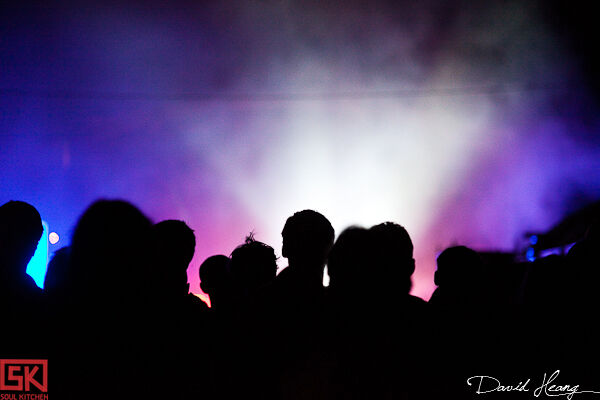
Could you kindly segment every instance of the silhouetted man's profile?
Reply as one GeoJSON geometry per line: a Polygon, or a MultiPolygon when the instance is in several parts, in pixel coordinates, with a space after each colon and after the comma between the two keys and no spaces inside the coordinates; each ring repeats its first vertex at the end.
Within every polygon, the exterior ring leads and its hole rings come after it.
{"type": "Polygon", "coordinates": [[[207,311],[207,306],[199,298],[189,292],[189,285],[187,277],[187,270],[195,252],[196,240],[194,232],[185,222],[177,220],[166,220],[153,225],[154,241],[156,248],[156,261],[154,265],[156,270],[152,277],[156,286],[156,296],[176,307],[185,307],[190,309],[183,312],[190,312],[194,306],[199,311],[207,311]]]}
{"type": "Polygon", "coordinates": [[[30,204],[20,201],[10,201],[0,207],[0,295],[4,297],[8,295],[23,298],[40,293],[32,277],[26,274],[26,267],[34,254],[43,232],[43,228],[41,218],[37,210],[30,204]]]}
{"type": "Polygon", "coordinates": [[[152,305],[151,312],[156,322],[153,327],[155,337],[154,356],[163,368],[160,379],[170,383],[161,388],[167,398],[172,392],[172,385],[178,386],[180,392],[188,396],[196,396],[205,384],[207,378],[206,367],[197,365],[201,353],[197,346],[189,347],[183,338],[195,338],[204,329],[208,306],[196,296],[189,292],[189,285],[187,277],[187,270],[195,252],[196,240],[194,232],[185,222],[178,220],[165,220],[153,225],[155,253],[156,259],[152,266],[156,269],[151,278],[154,282],[152,291],[156,301],[152,305]]]}
{"type": "Polygon", "coordinates": [[[288,282],[293,286],[299,286],[304,290],[310,290],[322,288],[324,266],[329,252],[333,244],[334,236],[334,230],[329,221],[321,214],[312,210],[304,210],[296,213],[287,219],[282,232],[283,243],[282,250],[282,256],[288,259],[288,267],[279,274],[280,282],[288,282]]]}
{"type": "Polygon", "coordinates": [[[0,345],[0,352],[2,357],[22,357],[30,355],[39,357],[40,352],[34,346],[39,345],[40,341],[33,341],[35,330],[30,329],[31,324],[45,324],[40,319],[44,314],[42,310],[41,291],[30,276],[26,274],[27,265],[34,254],[43,231],[41,218],[37,210],[30,204],[20,201],[10,201],[0,207],[0,308],[3,330],[0,345]]]}
{"type": "Polygon", "coordinates": [[[301,385],[306,396],[311,396],[312,387],[302,383],[314,378],[313,371],[307,371],[306,366],[322,353],[318,350],[322,343],[323,334],[322,330],[325,293],[323,285],[323,273],[326,260],[334,239],[334,230],[330,222],[321,214],[312,210],[305,210],[296,213],[287,219],[282,232],[283,243],[282,256],[288,259],[288,267],[279,274],[274,283],[275,295],[274,304],[275,310],[273,320],[275,324],[269,328],[278,332],[273,343],[275,374],[279,377],[281,394],[286,397],[299,390],[301,385]]]}

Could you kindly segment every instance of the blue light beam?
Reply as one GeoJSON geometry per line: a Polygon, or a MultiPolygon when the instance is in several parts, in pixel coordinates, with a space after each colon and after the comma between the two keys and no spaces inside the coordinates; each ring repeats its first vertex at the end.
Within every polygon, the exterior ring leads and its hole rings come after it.
{"type": "Polygon", "coordinates": [[[37,286],[43,289],[44,285],[44,282],[47,270],[49,245],[48,236],[48,226],[46,222],[42,220],[43,229],[43,233],[38,244],[35,252],[26,269],[26,273],[33,278],[37,286]]]}

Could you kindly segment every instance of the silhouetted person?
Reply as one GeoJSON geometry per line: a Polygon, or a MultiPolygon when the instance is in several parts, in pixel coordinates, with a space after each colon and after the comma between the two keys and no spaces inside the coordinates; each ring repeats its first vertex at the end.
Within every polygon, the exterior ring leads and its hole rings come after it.
{"type": "Polygon", "coordinates": [[[437,307],[446,308],[458,307],[462,308],[469,307],[478,307],[483,306],[483,290],[485,290],[485,284],[483,281],[483,274],[484,266],[483,261],[477,252],[464,246],[455,246],[445,250],[437,257],[437,269],[434,276],[434,283],[438,286],[428,303],[437,307]]]}
{"type": "Polygon", "coordinates": [[[282,256],[288,259],[288,267],[279,274],[278,279],[279,284],[302,291],[322,291],[323,273],[328,254],[333,244],[334,236],[334,230],[329,221],[321,214],[312,210],[304,210],[296,213],[287,219],[282,232],[283,243],[282,250],[282,256]]]}
{"type": "Polygon", "coordinates": [[[374,271],[374,267],[371,263],[372,255],[370,243],[371,235],[367,229],[360,227],[349,227],[340,234],[332,248],[329,254],[327,266],[330,279],[329,284],[329,291],[331,296],[338,302],[342,302],[347,303],[339,306],[348,306],[364,304],[364,302],[358,294],[364,292],[369,282],[374,280],[371,276],[374,271]]]}
{"type": "Polygon", "coordinates": [[[306,363],[310,361],[322,337],[321,326],[324,301],[323,272],[325,261],[334,239],[334,231],[328,220],[317,211],[305,210],[296,213],[287,220],[282,232],[283,240],[282,256],[288,258],[289,266],[270,283],[264,284],[275,272],[276,265],[273,249],[267,246],[250,242],[250,246],[242,245],[232,255],[232,270],[238,268],[233,265],[240,255],[245,269],[238,271],[254,288],[238,301],[225,331],[225,345],[227,377],[221,385],[229,398],[241,398],[251,393],[254,398],[272,399],[279,398],[290,398],[291,393],[299,393],[303,390],[311,390],[310,386],[299,387],[295,384],[303,380],[306,363]],[[262,266],[255,266],[249,260],[260,258],[262,266]],[[246,256],[248,251],[253,257],[246,256]],[[260,274],[252,277],[253,272],[260,274]]]}
{"type": "MultiPolygon", "coordinates": [[[[229,367],[233,380],[240,386],[235,389],[248,388],[258,397],[272,398],[276,383],[272,381],[274,375],[271,371],[274,367],[272,360],[273,340],[270,330],[270,325],[275,321],[270,313],[269,304],[272,299],[268,296],[277,271],[277,259],[273,248],[266,244],[255,240],[251,232],[242,245],[235,248],[231,254],[229,267],[231,280],[234,292],[233,302],[227,311],[230,325],[226,325],[228,331],[235,334],[229,336],[228,343],[233,367],[229,367]],[[249,325],[254,328],[248,330],[249,325]]],[[[234,393],[230,396],[236,398],[243,397],[245,393],[234,393]]]]}
{"type": "Polygon", "coordinates": [[[232,278],[241,296],[244,297],[254,293],[274,280],[277,272],[277,258],[272,247],[262,242],[255,240],[251,233],[246,239],[244,244],[237,247],[231,254],[230,270],[232,278]]]}
{"type": "Polygon", "coordinates": [[[142,273],[148,269],[148,264],[153,258],[151,252],[154,247],[151,233],[152,223],[134,206],[122,200],[100,200],[93,203],[78,220],[71,241],[71,267],[78,281],[76,285],[78,294],[86,301],[100,305],[104,308],[108,306],[122,307],[124,301],[127,306],[130,302],[143,298],[146,289],[142,283],[148,278],[142,273]]]}
{"type": "Polygon", "coordinates": [[[154,264],[156,268],[152,278],[155,282],[157,293],[157,297],[167,302],[177,302],[182,307],[189,307],[191,312],[194,307],[200,312],[207,311],[208,307],[196,296],[189,292],[189,285],[187,277],[187,270],[195,252],[196,240],[194,232],[185,222],[176,220],[166,220],[155,224],[153,228],[156,257],[154,264]]]}
{"type": "Polygon", "coordinates": [[[415,268],[412,240],[404,227],[391,221],[373,226],[367,230],[355,227],[342,232],[330,254],[328,268],[330,272],[330,291],[333,317],[338,319],[331,331],[332,346],[337,346],[337,371],[341,386],[339,397],[353,399],[380,398],[421,398],[425,386],[421,385],[425,378],[423,359],[427,354],[423,349],[427,341],[427,305],[422,299],[410,295],[411,276],[415,268]]]}
{"type": "MultiPolygon", "coordinates": [[[[368,394],[376,398],[381,388],[373,388],[374,382],[365,376],[369,374],[363,366],[372,363],[375,357],[370,346],[372,325],[371,321],[365,321],[365,316],[371,312],[372,306],[366,299],[364,293],[375,280],[373,276],[377,268],[372,264],[371,232],[363,227],[349,227],[340,233],[329,254],[327,266],[330,279],[328,289],[327,319],[324,324],[325,333],[323,353],[329,356],[324,358],[333,366],[325,374],[330,393],[326,397],[334,396],[341,399],[366,398],[368,394]]],[[[328,364],[322,360],[321,364],[328,364]]],[[[374,368],[371,364],[370,369],[374,368]]]]}
{"type": "Polygon", "coordinates": [[[272,398],[277,385],[274,381],[273,348],[273,336],[270,331],[275,323],[271,307],[273,303],[272,286],[277,270],[277,260],[273,247],[256,240],[251,233],[242,244],[234,249],[229,260],[223,256],[214,256],[205,261],[200,268],[201,278],[201,287],[211,295],[211,303],[214,295],[218,295],[216,306],[217,336],[214,340],[221,345],[220,355],[216,355],[221,373],[219,385],[226,398],[240,398],[250,393],[257,398],[272,398]]]}
{"type": "Polygon", "coordinates": [[[55,366],[55,386],[61,397],[69,395],[73,398],[80,397],[83,392],[96,398],[106,398],[117,392],[121,397],[149,395],[156,392],[160,373],[156,368],[150,368],[154,363],[155,336],[153,331],[154,323],[149,301],[151,296],[148,292],[151,282],[147,273],[155,269],[150,265],[153,261],[152,224],[135,206],[121,200],[99,200],[90,205],[78,221],[71,240],[70,257],[73,280],[72,287],[68,289],[73,297],[72,308],[67,312],[70,316],[70,325],[62,328],[62,352],[56,358],[65,363],[64,371],[55,366]],[[99,382],[92,393],[89,389],[89,382],[99,382]],[[83,366],[74,369],[73,365],[83,366]]]}
{"type": "Polygon", "coordinates": [[[208,307],[203,301],[193,294],[189,293],[189,285],[187,277],[187,270],[195,252],[196,240],[194,232],[185,222],[177,220],[165,220],[153,225],[153,237],[155,261],[151,266],[156,269],[152,272],[153,288],[148,288],[153,292],[154,300],[152,305],[153,327],[156,336],[155,357],[162,368],[160,381],[170,382],[156,392],[168,397],[180,392],[182,396],[197,396],[206,384],[207,377],[205,367],[208,359],[201,357],[200,349],[196,346],[189,346],[185,339],[194,339],[205,329],[208,307]]]}
{"type": "MultiPolygon", "coordinates": [[[[436,363],[431,367],[437,367],[438,380],[441,388],[454,393],[467,393],[466,378],[476,375],[479,370],[484,369],[490,372],[490,376],[507,379],[505,364],[513,357],[519,357],[512,352],[517,349],[509,339],[512,335],[513,317],[504,308],[500,308],[492,298],[491,292],[497,293],[496,287],[500,284],[489,279],[489,268],[479,253],[465,246],[453,246],[442,251],[437,259],[437,270],[434,276],[434,281],[438,287],[429,301],[433,312],[436,335],[436,339],[432,344],[436,357],[436,363]]],[[[511,365],[513,375],[520,365],[511,365]]],[[[505,266],[506,272],[511,266],[505,266]]]]}
{"type": "Polygon", "coordinates": [[[41,299],[41,291],[36,285],[33,279],[26,273],[27,265],[34,254],[43,232],[43,228],[41,218],[37,210],[30,204],[20,201],[10,201],[0,207],[0,311],[2,315],[3,338],[0,344],[0,352],[3,358],[9,358],[13,357],[22,358],[29,356],[40,357],[40,348],[36,347],[40,342],[34,340],[34,331],[29,328],[33,323],[42,325],[46,322],[40,319],[44,316],[41,299]]]}
{"type": "Polygon", "coordinates": [[[209,296],[212,309],[217,311],[222,309],[232,302],[232,285],[229,270],[230,258],[224,255],[215,255],[209,257],[201,264],[199,270],[200,284],[201,290],[209,296]]]}
{"type": "Polygon", "coordinates": [[[282,256],[288,259],[288,267],[281,271],[274,282],[275,302],[276,311],[282,320],[282,325],[290,329],[289,336],[301,340],[303,336],[295,330],[295,326],[303,326],[299,329],[303,329],[311,325],[304,323],[312,320],[320,310],[324,297],[323,276],[325,264],[334,239],[334,230],[329,221],[321,214],[312,210],[303,210],[294,214],[288,218],[282,231],[283,244],[282,249],[282,256]]]}
{"type": "Polygon", "coordinates": [[[26,272],[27,266],[34,254],[43,232],[43,228],[41,218],[37,210],[30,204],[20,201],[10,201],[0,207],[0,294],[5,301],[11,298],[26,300],[28,296],[37,296],[40,292],[32,278],[26,272]]]}
{"type": "Polygon", "coordinates": [[[322,328],[324,315],[325,291],[323,284],[324,267],[334,239],[334,229],[326,217],[314,210],[304,210],[295,213],[287,219],[282,231],[282,256],[288,259],[288,267],[280,272],[273,285],[274,298],[273,300],[274,312],[270,328],[265,333],[276,330],[279,334],[271,340],[274,368],[272,377],[279,376],[281,397],[299,396],[302,392],[306,396],[314,396],[313,388],[307,382],[315,378],[314,372],[306,368],[320,356],[323,336],[322,328]]]}
{"type": "Polygon", "coordinates": [[[235,301],[229,268],[230,258],[224,255],[213,255],[204,260],[199,268],[200,286],[203,292],[209,295],[211,307],[209,315],[209,323],[198,346],[202,357],[205,363],[210,366],[209,372],[210,380],[209,384],[205,385],[201,398],[212,396],[222,399],[232,399],[239,398],[245,390],[237,376],[245,377],[245,371],[241,368],[237,369],[243,356],[239,353],[245,348],[239,344],[240,337],[244,337],[248,326],[244,321],[232,318],[235,301]]]}
{"type": "Polygon", "coordinates": [[[384,222],[370,228],[373,256],[373,261],[376,266],[377,272],[377,290],[370,294],[376,297],[382,296],[386,297],[390,296],[395,297],[409,293],[411,289],[412,285],[411,277],[415,269],[415,261],[413,257],[413,245],[410,236],[404,227],[398,224],[391,222],[384,222]]]}

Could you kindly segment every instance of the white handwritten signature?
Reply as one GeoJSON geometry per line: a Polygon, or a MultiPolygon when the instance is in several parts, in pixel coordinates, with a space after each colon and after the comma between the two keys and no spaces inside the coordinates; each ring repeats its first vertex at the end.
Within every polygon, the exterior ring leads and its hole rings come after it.
{"type": "MultiPolygon", "coordinates": [[[[556,371],[548,377],[545,372],[541,385],[533,391],[533,396],[538,397],[544,395],[549,397],[564,396],[569,400],[575,395],[585,393],[600,394],[600,392],[585,390],[580,390],[579,385],[557,384],[553,384],[560,373],[560,369],[556,371]]],[[[530,392],[528,386],[532,380],[521,381],[516,385],[502,385],[498,379],[490,376],[481,375],[471,377],[467,379],[468,386],[476,386],[475,394],[483,394],[493,392],[530,392]]]]}

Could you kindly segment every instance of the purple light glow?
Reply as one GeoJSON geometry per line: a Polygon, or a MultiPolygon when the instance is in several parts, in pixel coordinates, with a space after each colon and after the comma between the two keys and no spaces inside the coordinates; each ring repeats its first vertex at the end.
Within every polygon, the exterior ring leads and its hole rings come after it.
{"type": "Polygon", "coordinates": [[[183,219],[195,230],[198,246],[188,274],[192,291],[199,294],[198,265],[209,255],[231,252],[251,230],[280,253],[280,232],[286,218],[298,209],[313,208],[328,216],[338,233],[349,224],[371,225],[390,219],[406,226],[414,240],[417,263],[413,293],[427,299],[432,291],[436,252],[456,242],[479,249],[511,249],[525,231],[544,231],[574,207],[600,196],[600,146],[596,111],[577,63],[559,37],[544,24],[539,9],[518,3],[465,9],[425,1],[407,8],[382,5],[332,10],[326,6],[305,7],[293,3],[195,7],[75,8],[13,11],[4,15],[2,88],[18,90],[0,92],[0,204],[15,198],[33,203],[66,245],[77,217],[95,198],[124,198],[137,205],[154,220],[183,219]]]}

